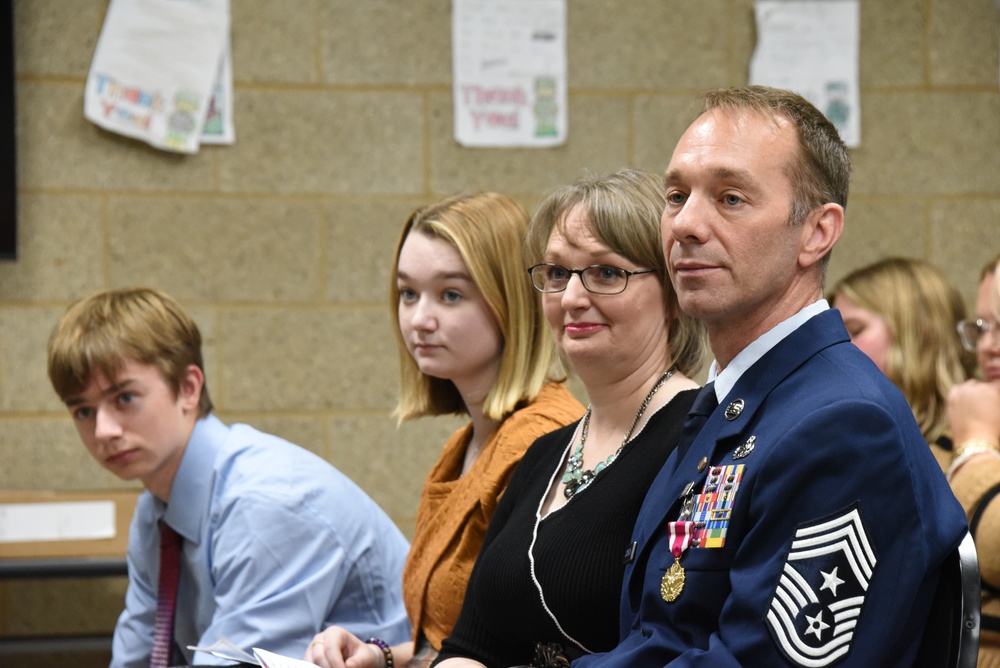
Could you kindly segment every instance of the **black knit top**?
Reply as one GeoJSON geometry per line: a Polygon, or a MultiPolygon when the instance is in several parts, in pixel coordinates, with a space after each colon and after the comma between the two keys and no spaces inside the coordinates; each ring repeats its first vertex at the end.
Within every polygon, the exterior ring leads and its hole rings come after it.
{"type": "Polygon", "coordinates": [[[570,660],[588,652],[610,651],[619,640],[619,610],[626,553],[630,545],[633,526],[647,490],[676,444],[684,420],[698,390],[683,391],[650,417],[641,431],[628,443],[616,460],[587,487],[544,519],[536,525],[537,512],[557,469],[561,477],[568,447],[578,422],[536,439],[518,465],[490,523],[464,599],[461,614],[451,636],[444,641],[438,661],[453,657],[468,657],[494,668],[529,664],[534,657],[536,642],[560,644],[570,660]]]}

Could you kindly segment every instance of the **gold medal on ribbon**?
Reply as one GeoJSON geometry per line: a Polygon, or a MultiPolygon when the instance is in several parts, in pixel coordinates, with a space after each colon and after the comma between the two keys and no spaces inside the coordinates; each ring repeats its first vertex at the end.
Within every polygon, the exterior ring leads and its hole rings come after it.
{"type": "Polygon", "coordinates": [[[689,547],[694,529],[694,522],[688,521],[668,522],[668,533],[671,552],[674,557],[674,562],[665,573],[661,581],[660,590],[662,599],[669,604],[676,601],[684,589],[686,577],[684,568],[681,566],[680,559],[685,550],[689,547]]]}
{"type": "Polygon", "coordinates": [[[660,590],[661,596],[665,602],[671,603],[677,599],[683,590],[686,578],[684,569],[681,565],[679,559],[675,557],[675,562],[666,572],[661,581],[660,590]]]}

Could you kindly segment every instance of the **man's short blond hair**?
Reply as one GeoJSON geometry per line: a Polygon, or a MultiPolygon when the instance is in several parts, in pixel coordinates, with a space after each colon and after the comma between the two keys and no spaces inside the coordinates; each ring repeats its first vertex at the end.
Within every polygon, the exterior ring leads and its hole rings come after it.
{"type": "MultiPolygon", "coordinates": [[[[199,328],[175,299],[160,291],[145,286],[99,292],[73,303],[51,333],[48,343],[48,374],[54,390],[63,400],[81,393],[98,372],[111,381],[115,379],[129,360],[155,366],[177,397],[187,368],[193,364],[204,372],[199,328]]],[[[199,404],[199,417],[205,417],[214,409],[206,386],[202,386],[199,404]]]]}

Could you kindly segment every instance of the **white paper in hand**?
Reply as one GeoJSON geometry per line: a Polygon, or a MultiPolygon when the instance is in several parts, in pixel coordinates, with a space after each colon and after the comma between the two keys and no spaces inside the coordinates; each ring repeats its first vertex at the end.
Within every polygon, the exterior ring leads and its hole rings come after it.
{"type": "Polygon", "coordinates": [[[260,664],[263,668],[316,668],[316,664],[304,660],[287,657],[258,648],[253,648],[254,656],[259,660],[260,664]]]}
{"type": "Polygon", "coordinates": [[[241,662],[260,666],[260,662],[253,656],[236,646],[225,637],[210,645],[204,646],[188,645],[187,649],[192,651],[210,654],[215,657],[237,662],[241,662]]]}

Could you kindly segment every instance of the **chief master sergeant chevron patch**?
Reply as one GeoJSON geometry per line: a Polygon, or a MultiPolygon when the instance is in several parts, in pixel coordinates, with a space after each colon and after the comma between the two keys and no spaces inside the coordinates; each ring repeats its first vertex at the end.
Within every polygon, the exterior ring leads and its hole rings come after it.
{"type": "Polygon", "coordinates": [[[856,624],[866,599],[867,589],[876,567],[877,557],[871,545],[857,503],[836,514],[798,527],[768,612],[767,622],[774,640],[788,659],[796,665],[818,668],[832,665],[849,653],[856,624]]]}

